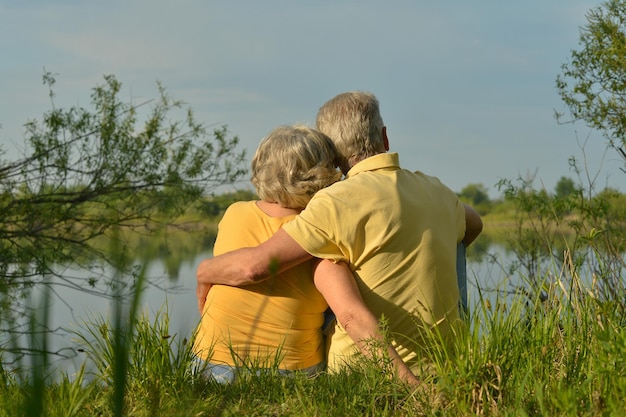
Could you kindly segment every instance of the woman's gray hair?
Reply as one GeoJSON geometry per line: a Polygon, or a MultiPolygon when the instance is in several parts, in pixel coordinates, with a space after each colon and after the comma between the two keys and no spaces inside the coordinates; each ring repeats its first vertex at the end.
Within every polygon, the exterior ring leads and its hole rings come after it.
{"type": "Polygon", "coordinates": [[[293,126],[281,126],[274,129],[261,142],[256,151],[251,164],[252,176],[251,180],[257,191],[258,196],[263,200],[277,203],[284,207],[298,209],[303,209],[317,191],[341,179],[341,173],[337,170],[338,158],[337,150],[330,138],[315,129],[302,125],[293,126]]]}

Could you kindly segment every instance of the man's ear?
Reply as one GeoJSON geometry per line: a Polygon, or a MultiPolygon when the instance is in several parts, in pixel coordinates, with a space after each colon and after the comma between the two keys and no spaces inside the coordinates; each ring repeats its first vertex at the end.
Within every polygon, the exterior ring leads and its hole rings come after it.
{"type": "Polygon", "coordinates": [[[389,142],[386,131],[386,126],[383,126],[382,131],[382,135],[384,147],[386,151],[389,151],[389,142]]]}

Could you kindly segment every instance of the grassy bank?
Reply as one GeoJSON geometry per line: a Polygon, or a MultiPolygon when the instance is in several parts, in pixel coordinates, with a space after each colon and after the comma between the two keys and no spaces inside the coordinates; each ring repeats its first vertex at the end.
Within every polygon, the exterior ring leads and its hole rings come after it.
{"type": "MultiPolygon", "coordinates": [[[[268,373],[244,377],[228,387],[203,380],[192,372],[191,342],[184,335],[170,334],[168,311],[164,310],[152,317],[135,315],[138,298],[108,319],[95,317],[75,332],[85,366],[77,374],[55,379],[47,357],[32,351],[25,359],[0,369],[0,416],[400,416],[619,416],[626,415],[626,300],[623,227],[623,211],[568,210],[568,215],[554,216],[558,210],[533,204],[520,205],[524,210],[501,211],[484,216],[485,231],[469,250],[487,248],[490,242],[506,242],[515,254],[515,267],[502,266],[502,281],[515,272],[527,286],[515,296],[484,294],[472,307],[466,328],[456,335],[456,351],[444,351],[434,339],[429,347],[437,380],[429,384],[427,392],[415,391],[384,375],[376,363],[363,361],[362,365],[335,375],[322,374],[313,379],[298,376],[287,378],[268,373]]],[[[141,249],[132,252],[144,266],[176,248],[181,250],[173,265],[166,267],[175,274],[178,264],[196,248],[204,248],[214,235],[216,219],[199,213],[186,213],[172,229],[143,227],[136,236],[122,236],[125,245],[141,249]],[[169,247],[153,237],[167,233],[169,247]],[[183,232],[185,240],[173,240],[177,229],[183,232]],[[190,239],[190,231],[199,232],[190,239]]],[[[32,332],[31,347],[46,346],[45,333],[32,332]]],[[[144,273],[140,271],[133,283],[140,289],[144,273]]],[[[120,258],[119,264],[135,261],[120,258]]]]}
{"type": "Polygon", "coordinates": [[[134,321],[113,323],[96,318],[76,334],[93,374],[81,372],[56,382],[49,381],[45,358],[34,357],[35,370],[0,373],[0,416],[38,415],[55,416],[107,416],[122,415],[145,416],[399,416],[432,415],[470,416],[479,415],[565,415],[588,416],[623,415],[626,409],[626,305],[618,300],[602,300],[593,286],[583,286],[575,269],[559,271],[559,280],[546,282],[542,299],[519,298],[492,302],[480,301],[471,313],[468,328],[457,335],[457,352],[445,353],[433,343],[432,350],[438,379],[428,394],[416,392],[381,374],[378,367],[370,363],[337,375],[323,374],[313,379],[303,377],[285,378],[268,373],[244,378],[229,386],[222,386],[197,378],[191,371],[190,342],[170,333],[167,311],[152,317],[140,316],[134,321]]]}

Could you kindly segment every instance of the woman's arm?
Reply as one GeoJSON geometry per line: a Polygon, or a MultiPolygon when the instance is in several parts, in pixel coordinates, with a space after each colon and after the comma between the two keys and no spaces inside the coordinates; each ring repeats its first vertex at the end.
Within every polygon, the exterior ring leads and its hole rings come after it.
{"type": "MultiPolygon", "coordinates": [[[[380,356],[381,352],[373,352],[372,349],[379,349],[384,339],[378,328],[378,320],[365,304],[350,270],[345,263],[334,263],[328,260],[322,260],[317,263],[314,272],[314,281],[317,288],[322,294],[344,328],[363,354],[369,357],[380,356]]],[[[412,385],[420,384],[421,382],[411,371],[392,346],[388,345],[387,352],[393,363],[400,379],[412,385]]]]}

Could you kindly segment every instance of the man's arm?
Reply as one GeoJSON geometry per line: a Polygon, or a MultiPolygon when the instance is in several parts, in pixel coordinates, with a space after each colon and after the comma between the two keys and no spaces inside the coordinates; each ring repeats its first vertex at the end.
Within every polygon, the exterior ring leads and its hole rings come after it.
{"type": "Polygon", "coordinates": [[[475,240],[482,231],[483,225],[482,221],[479,214],[471,207],[465,203],[464,205],[465,209],[466,227],[465,235],[463,241],[466,247],[475,240]]]}
{"type": "Polygon", "coordinates": [[[220,284],[234,286],[240,286],[252,284],[269,278],[271,274],[279,273],[307,260],[313,257],[299,246],[284,230],[280,229],[274,236],[259,246],[250,248],[244,248],[201,261],[196,271],[197,285],[196,292],[201,313],[211,284],[220,284]]]}
{"type": "Polygon", "coordinates": [[[334,263],[328,260],[322,260],[315,266],[314,281],[316,286],[325,299],[348,334],[353,340],[363,354],[369,357],[381,357],[380,349],[386,349],[399,378],[412,385],[419,385],[420,381],[403,361],[393,347],[385,342],[383,336],[378,329],[378,320],[365,304],[350,270],[345,263],[334,263]]]}

